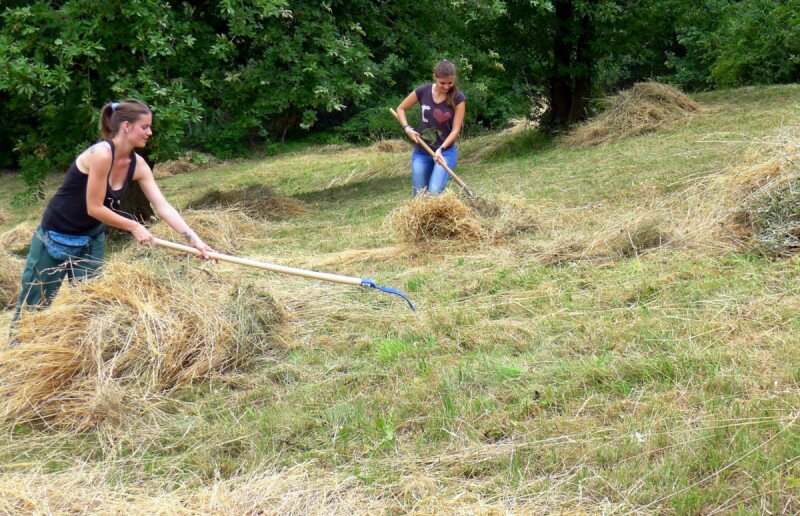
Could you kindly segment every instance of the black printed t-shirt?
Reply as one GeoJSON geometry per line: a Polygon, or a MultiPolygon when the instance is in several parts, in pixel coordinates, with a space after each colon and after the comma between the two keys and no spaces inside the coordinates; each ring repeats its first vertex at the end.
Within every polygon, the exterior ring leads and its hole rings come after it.
{"type": "MultiPolygon", "coordinates": [[[[433,83],[416,87],[415,92],[421,108],[421,121],[417,131],[421,134],[423,139],[433,150],[437,150],[452,131],[453,127],[454,110],[447,104],[446,99],[439,103],[434,102],[432,90],[433,83]]],[[[466,101],[465,95],[459,91],[455,99],[455,105],[457,106],[466,101]]],[[[423,148],[417,144],[418,149],[424,152],[423,148]]]]}

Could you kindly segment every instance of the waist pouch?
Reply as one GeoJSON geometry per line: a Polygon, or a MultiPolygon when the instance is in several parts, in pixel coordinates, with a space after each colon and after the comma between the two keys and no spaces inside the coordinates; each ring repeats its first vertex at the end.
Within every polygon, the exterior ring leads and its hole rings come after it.
{"type": "Polygon", "coordinates": [[[71,257],[78,257],[82,256],[92,242],[92,237],[88,235],[72,235],[60,233],[52,230],[43,231],[45,248],[50,256],[56,260],[65,260],[71,257]]]}

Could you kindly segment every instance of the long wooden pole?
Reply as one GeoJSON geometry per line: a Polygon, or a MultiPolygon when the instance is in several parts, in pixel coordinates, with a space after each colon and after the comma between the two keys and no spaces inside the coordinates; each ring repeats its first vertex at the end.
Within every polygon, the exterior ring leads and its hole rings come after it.
{"type": "MultiPolygon", "coordinates": [[[[328,273],[324,273],[263,262],[245,258],[237,257],[216,252],[207,252],[207,255],[213,259],[275,272],[349,285],[362,286],[364,281],[358,278],[328,273]]],[[[153,241],[156,245],[175,250],[181,251],[195,255],[200,254],[196,248],[164,240],[155,237],[153,241]]]]}
{"type": "MultiPolygon", "coordinates": [[[[466,184],[447,164],[443,158],[442,160],[438,162],[448,173],[453,179],[458,184],[462,187],[469,196],[473,197],[477,197],[475,193],[466,184]]],[[[435,153],[421,138],[417,138],[418,142],[430,155],[436,159],[435,153]]],[[[402,127],[403,124],[395,110],[391,108],[389,110],[402,127]]]]}

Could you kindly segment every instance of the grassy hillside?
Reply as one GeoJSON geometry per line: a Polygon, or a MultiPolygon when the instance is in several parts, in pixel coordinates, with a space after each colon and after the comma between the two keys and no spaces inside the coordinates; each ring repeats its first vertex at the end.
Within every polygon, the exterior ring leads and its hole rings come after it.
{"type": "MultiPolygon", "coordinates": [[[[462,143],[458,174],[486,199],[522,199],[539,228],[497,241],[416,246],[399,243],[386,217],[411,197],[407,152],[383,152],[376,148],[318,148],[265,160],[230,164],[159,180],[168,199],[181,208],[211,190],[262,184],[306,204],[309,214],[260,224],[237,248],[239,254],[284,264],[372,279],[405,290],[417,304],[419,320],[396,298],[367,290],[276,275],[222,264],[201,266],[226,281],[247,280],[270,290],[288,318],[276,345],[242,370],[168,394],[123,422],[81,434],[29,424],[6,427],[0,436],[0,511],[114,510],[320,512],[600,512],[755,513],[800,511],[800,291],[798,258],[773,259],[722,239],[708,213],[728,209],[714,187],[748,163],[758,163],[784,139],[796,150],[800,141],[790,139],[799,112],[797,85],[712,92],[694,97],[707,111],[649,134],[598,147],[571,148],[528,131],[476,138],[462,143]],[[644,228],[668,236],[661,245],[638,245],[644,228]]],[[[28,211],[11,206],[10,198],[20,187],[11,177],[0,177],[1,232],[40,217],[43,205],[28,211]]],[[[156,249],[140,260],[170,254],[156,249]]],[[[2,335],[11,316],[3,314],[2,335]]]]}

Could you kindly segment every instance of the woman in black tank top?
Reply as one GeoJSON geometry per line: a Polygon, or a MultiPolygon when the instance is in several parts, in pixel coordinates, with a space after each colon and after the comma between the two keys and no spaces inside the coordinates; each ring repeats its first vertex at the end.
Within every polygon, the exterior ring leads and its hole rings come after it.
{"type": "Polygon", "coordinates": [[[101,111],[101,131],[103,140],[81,153],[69,168],[64,182],[48,204],[39,227],[34,234],[22,278],[22,289],[12,323],[12,331],[24,305],[31,308],[47,305],[55,295],[64,277],[72,279],[84,279],[95,275],[104,260],[104,230],[107,225],[131,232],[140,244],[151,244],[154,237],[144,226],[118,210],[121,199],[131,181],[136,181],[161,218],[200,251],[199,256],[204,259],[208,258],[207,252],[211,250],[187,224],[177,211],[166,201],[154,180],[152,172],[146,162],[134,152],[134,148],[143,148],[151,135],[152,113],[148,106],[138,100],[130,99],[122,102],[108,103],[101,111]]]}

